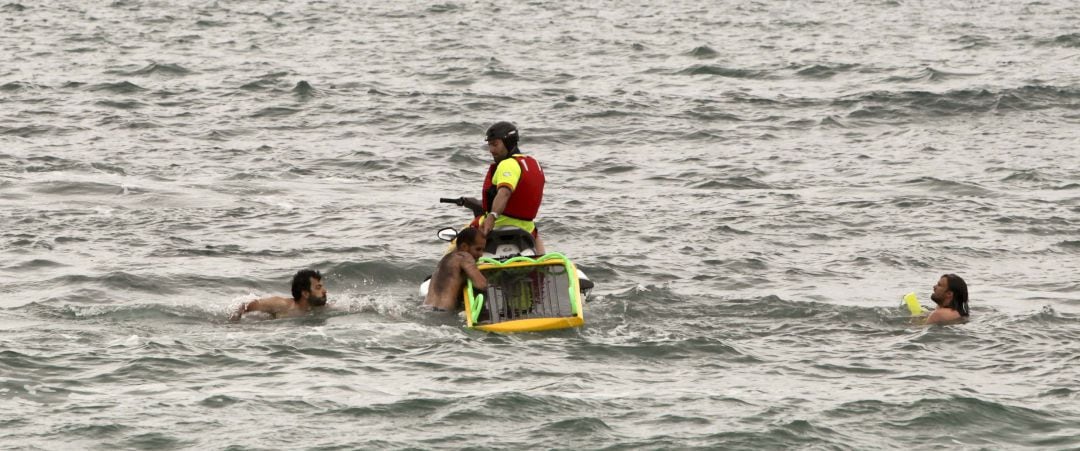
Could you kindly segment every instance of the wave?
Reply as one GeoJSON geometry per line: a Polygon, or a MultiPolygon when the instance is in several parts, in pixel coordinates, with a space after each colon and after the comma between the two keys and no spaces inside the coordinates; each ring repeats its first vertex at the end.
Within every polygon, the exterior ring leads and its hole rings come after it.
{"type": "Polygon", "coordinates": [[[1059,35],[1051,39],[1044,39],[1036,42],[1037,45],[1052,46],[1058,46],[1070,48],[1076,48],[1080,47],[1080,33],[1068,33],[1070,34],[1059,35]]]}
{"type": "Polygon", "coordinates": [[[33,259],[27,261],[21,262],[4,267],[5,270],[12,271],[31,271],[36,269],[65,267],[69,265],[63,263],[45,259],[33,259]]]}
{"type": "Polygon", "coordinates": [[[260,91],[273,89],[285,86],[282,78],[293,75],[291,72],[283,72],[273,72],[262,75],[255,80],[244,84],[239,87],[239,89],[250,91],[260,91]]]}
{"type": "Polygon", "coordinates": [[[109,423],[107,424],[66,424],[57,428],[55,432],[61,434],[66,437],[78,437],[82,439],[101,440],[106,440],[124,434],[136,428],[116,423],[109,423]]]}
{"type": "Polygon", "coordinates": [[[1064,248],[1068,250],[1076,251],[1080,251],[1080,240],[1066,240],[1058,243],[1057,246],[1064,248]]]}
{"type": "Polygon", "coordinates": [[[949,396],[941,398],[926,398],[907,403],[898,403],[878,401],[862,401],[845,404],[827,414],[843,418],[859,413],[872,415],[890,423],[895,427],[906,430],[925,430],[947,424],[961,433],[952,435],[952,439],[958,443],[976,444],[984,443],[985,437],[992,437],[996,440],[1004,440],[1009,443],[1042,446],[1065,447],[1065,445],[1080,443],[1080,437],[1053,437],[1054,432],[1066,432],[1073,429],[1071,422],[1061,420],[1055,413],[968,396],[949,396]],[[1040,434],[1031,434],[1036,429],[1040,434]]]}
{"type": "Polygon", "coordinates": [[[991,190],[970,182],[961,182],[948,180],[944,180],[932,177],[921,177],[905,182],[905,184],[918,186],[926,188],[936,193],[942,193],[962,196],[981,197],[987,197],[997,195],[995,191],[991,190]]]}
{"type": "Polygon", "coordinates": [[[924,91],[877,91],[840,97],[831,101],[832,106],[857,108],[848,117],[892,119],[899,117],[924,116],[946,116],[1014,110],[1029,111],[1057,108],[1080,109],[1080,88],[1073,87],[1063,88],[1051,86],[1026,86],[993,91],[982,89],[970,89],[956,90],[939,93],[924,91]]]}
{"type": "Polygon", "coordinates": [[[729,78],[750,79],[762,79],[767,78],[769,72],[767,71],[729,68],[717,65],[705,65],[697,64],[675,72],[676,75],[711,75],[729,78]]]}
{"type": "Polygon", "coordinates": [[[44,156],[30,157],[26,159],[27,163],[25,163],[24,170],[29,173],[72,170],[78,168],[83,167],[85,163],[60,157],[46,155],[44,156]]]}
{"type": "Polygon", "coordinates": [[[350,280],[362,280],[376,282],[381,285],[398,283],[402,282],[419,284],[430,274],[434,267],[435,259],[439,256],[435,254],[429,262],[404,261],[400,263],[395,263],[387,261],[367,262],[355,262],[333,263],[327,262],[316,267],[323,268],[322,272],[339,279],[350,280]]]}
{"type": "Polygon", "coordinates": [[[992,41],[989,37],[981,35],[962,35],[964,36],[952,39],[948,42],[956,43],[961,45],[960,50],[970,50],[979,49],[991,46],[992,41]]]}
{"type": "MultiPolygon", "coordinates": [[[[1075,325],[1080,324],[1080,315],[1059,312],[1050,305],[1046,305],[1037,312],[1021,317],[1015,321],[1017,324],[1024,325],[1032,324],[1037,325],[1041,328],[1052,325],[1070,324],[1075,325]]],[[[1080,283],[1065,291],[1072,292],[1080,287],[1080,283]]],[[[1058,338],[1064,340],[1069,338],[1065,336],[1057,337],[1058,338]]],[[[1080,332],[1077,332],[1075,338],[1080,338],[1080,332]]],[[[1054,330],[1064,330],[1059,327],[1054,330]]]]}
{"type": "Polygon", "coordinates": [[[832,65],[818,64],[813,65],[798,67],[795,74],[802,77],[818,79],[827,79],[835,76],[840,73],[848,72],[860,66],[856,64],[836,64],[832,65]]]}
{"type": "Polygon", "coordinates": [[[271,118],[291,116],[301,111],[300,109],[284,107],[267,107],[259,110],[252,114],[250,117],[255,118],[271,118]]]}
{"type": "Polygon", "coordinates": [[[436,136],[440,137],[445,136],[476,136],[476,142],[481,145],[484,132],[482,126],[474,122],[459,120],[454,121],[435,123],[424,126],[418,127],[414,124],[408,123],[401,125],[401,128],[407,129],[409,134],[413,134],[421,136],[436,136]]]}
{"type": "Polygon", "coordinates": [[[637,166],[632,164],[611,164],[603,167],[599,172],[610,175],[613,174],[618,174],[636,171],[636,170],[641,169],[637,166]]]}
{"type": "Polygon", "coordinates": [[[117,128],[132,130],[147,130],[161,128],[165,126],[155,121],[145,120],[125,120],[118,124],[117,128]]]}
{"type": "Polygon", "coordinates": [[[192,73],[192,71],[178,64],[160,63],[153,62],[139,69],[127,72],[115,72],[120,75],[131,76],[166,75],[167,76],[184,76],[192,73]]]}
{"type": "Polygon", "coordinates": [[[233,24],[232,22],[202,19],[196,21],[195,24],[196,26],[206,28],[218,28],[227,27],[233,24]]]}
{"type": "MultiPolygon", "coordinates": [[[[232,289],[245,289],[256,290],[280,287],[286,287],[293,272],[286,271],[272,279],[212,276],[197,274],[143,274],[121,271],[114,271],[95,275],[69,274],[37,282],[33,286],[64,287],[76,290],[110,290],[124,293],[129,296],[134,292],[155,295],[176,295],[194,288],[201,290],[232,289]]],[[[327,279],[328,286],[343,287],[347,284],[361,284],[370,288],[405,284],[412,288],[426,278],[434,267],[438,255],[433,255],[430,260],[393,262],[384,260],[369,262],[347,261],[343,262],[325,261],[311,263],[309,267],[320,270],[327,279]]],[[[269,250],[249,251],[237,246],[178,247],[170,251],[159,252],[153,255],[164,257],[258,257],[297,258],[299,251],[275,251],[269,250]]],[[[379,245],[372,246],[304,249],[303,254],[320,255],[335,254],[354,255],[387,251],[379,245]]],[[[35,268],[46,268],[59,263],[38,259],[18,265],[31,265],[35,268]]]]}
{"type": "Polygon", "coordinates": [[[147,91],[147,89],[127,81],[122,82],[94,84],[86,88],[91,91],[105,91],[120,94],[129,94],[147,91]]]}
{"type": "Polygon", "coordinates": [[[1051,181],[1043,174],[1037,170],[1031,169],[1029,170],[1010,170],[1012,173],[1002,179],[1003,182],[1046,182],[1051,181]]]}
{"type": "Polygon", "coordinates": [[[382,418],[393,417],[412,418],[430,416],[443,409],[448,408],[456,404],[457,400],[446,398],[410,398],[390,403],[374,404],[362,407],[347,407],[325,411],[317,414],[321,416],[342,416],[350,418],[382,418]]]}
{"type": "Polygon", "coordinates": [[[81,321],[90,320],[128,321],[137,320],[157,320],[167,322],[198,323],[220,322],[226,319],[227,309],[225,305],[211,309],[204,307],[189,305],[132,304],[120,305],[78,305],[74,304],[54,305],[50,303],[40,303],[32,302],[8,311],[24,314],[33,318],[75,320],[81,321]]]}
{"type": "MultiPolygon", "coordinates": [[[[669,287],[648,285],[631,288],[622,292],[606,295],[600,304],[593,302],[589,304],[605,305],[618,304],[626,306],[628,310],[619,313],[631,319],[672,318],[690,318],[729,321],[733,318],[772,320],[783,319],[820,319],[826,317],[832,318],[842,312],[852,312],[852,307],[809,301],[797,301],[784,299],[776,295],[767,295],[751,298],[726,298],[719,296],[690,296],[676,292],[669,287]],[[702,303],[710,305],[709,309],[701,309],[702,303]]],[[[853,310],[869,318],[879,319],[892,318],[882,316],[879,308],[865,308],[853,310]]],[[[726,267],[744,265],[745,259],[735,263],[721,265],[726,267]]],[[[755,262],[743,268],[754,268],[765,263],[755,262]]],[[[752,273],[758,272],[755,268],[752,273]]]]}
{"type": "Polygon", "coordinates": [[[583,416],[575,418],[550,421],[541,426],[539,431],[534,432],[555,440],[562,437],[578,436],[585,434],[592,440],[602,440],[609,439],[613,436],[614,429],[599,418],[588,416],[583,416]]]}
{"type": "Polygon", "coordinates": [[[774,187],[766,183],[755,180],[749,177],[741,176],[736,176],[724,179],[716,180],[711,180],[694,184],[691,187],[695,189],[718,190],[728,190],[733,189],[737,190],[750,189],[773,189],[774,187]]]}
{"type": "Polygon", "coordinates": [[[517,74],[509,70],[501,69],[490,67],[482,71],[481,74],[483,76],[503,80],[509,80],[518,78],[517,74]]]}
{"type": "Polygon", "coordinates": [[[48,125],[35,125],[11,127],[0,126],[0,135],[16,136],[23,138],[31,138],[36,136],[49,135],[64,135],[80,130],[72,127],[60,127],[48,125]]]}
{"type": "Polygon", "coordinates": [[[447,13],[463,11],[464,7],[460,5],[448,2],[446,3],[436,4],[429,6],[426,10],[426,12],[439,14],[443,13],[447,13]]]}
{"type": "Polygon", "coordinates": [[[123,185],[95,182],[76,182],[54,181],[47,181],[45,182],[36,182],[29,185],[29,190],[41,194],[64,195],[110,195],[125,194],[125,189],[123,185]]]}
{"type": "Polygon", "coordinates": [[[319,96],[323,93],[321,91],[316,89],[310,85],[307,81],[301,80],[294,86],[291,92],[298,97],[302,98],[306,98],[319,96]]]}
{"type": "Polygon", "coordinates": [[[95,102],[95,105],[124,110],[132,110],[142,108],[146,106],[146,104],[135,100],[124,100],[120,101],[108,100],[102,100],[95,102]]]}
{"type": "Polygon", "coordinates": [[[714,433],[700,439],[705,441],[715,448],[722,449],[844,449],[852,440],[847,433],[843,433],[828,427],[816,425],[810,420],[792,420],[784,422],[777,422],[757,432],[726,432],[714,433]]]}
{"type": "Polygon", "coordinates": [[[975,76],[980,74],[948,72],[927,67],[915,74],[910,76],[895,76],[889,77],[884,81],[889,82],[905,82],[924,81],[937,82],[960,78],[975,76]]]}
{"type": "Polygon", "coordinates": [[[16,92],[21,91],[41,89],[42,87],[36,84],[27,82],[13,81],[0,85],[0,91],[7,92],[16,92]]]}
{"type": "Polygon", "coordinates": [[[708,46],[697,46],[686,54],[696,58],[705,59],[710,59],[715,58],[720,55],[717,51],[708,46]]]}

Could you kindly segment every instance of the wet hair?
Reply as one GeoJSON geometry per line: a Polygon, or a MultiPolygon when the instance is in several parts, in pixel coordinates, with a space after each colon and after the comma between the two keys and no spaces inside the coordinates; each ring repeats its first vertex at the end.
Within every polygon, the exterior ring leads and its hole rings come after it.
{"type": "Polygon", "coordinates": [[[961,316],[965,317],[969,316],[968,297],[968,289],[965,281],[959,276],[955,274],[944,274],[942,277],[946,278],[949,291],[953,292],[953,298],[951,307],[957,311],[961,316]]]}
{"type": "Polygon", "coordinates": [[[319,271],[309,269],[305,269],[297,272],[292,281],[292,294],[295,302],[299,302],[303,291],[311,291],[311,278],[321,281],[322,277],[319,271]]]}
{"type": "Polygon", "coordinates": [[[463,246],[471,245],[476,243],[478,239],[482,236],[477,228],[469,227],[463,230],[457,235],[456,239],[456,243],[459,248],[463,246]]]}

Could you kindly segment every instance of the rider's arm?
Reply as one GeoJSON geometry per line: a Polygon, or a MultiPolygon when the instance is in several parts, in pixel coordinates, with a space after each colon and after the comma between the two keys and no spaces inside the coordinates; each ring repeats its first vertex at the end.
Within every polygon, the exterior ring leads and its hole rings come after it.
{"type": "Polygon", "coordinates": [[[492,183],[498,187],[496,195],[492,202],[490,211],[501,215],[504,211],[514,190],[521,179],[521,168],[519,163],[513,158],[508,158],[499,163],[492,178],[492,183]]]}
{"type": "Polygon", "coordinates": [[[480,230],[485,235],[491,232],[497,219],[493,214],[497,215],[501,215],[508,203],[512,191],[506,187],[499,188],[496,196],[492,203],[492,210],[485,216],[480,230]]]}
{"type": "Polygon", "coordinates": [[[492,203],[492,207],[491,212],[493,213],[502,214],[506,207],[512,194],[512,190],[508,187],[502,185],[498,190],[495,198],[492,203]]]}
{"type": "MultiPolygon", "coordinates": [[[[494,213],[500,215],[504,212],[509,202],[511,196],[521,178],[521,169],[519,164],[514,158],[509,158],[499,163],[491,182],[498,187],[495,197],[492,201],[489,213],[494,213]]],[[[489,233],[493,228],[495,219],[489,214],[485,219],[481,231],[485,234],[489,233]]]]}

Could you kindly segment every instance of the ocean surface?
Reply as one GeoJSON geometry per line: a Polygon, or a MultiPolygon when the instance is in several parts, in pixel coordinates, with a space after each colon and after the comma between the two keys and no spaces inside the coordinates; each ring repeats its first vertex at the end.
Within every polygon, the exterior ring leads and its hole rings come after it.
{"type": "Polygon", "coordinates": [[[0,449],[828,449],[1080,449],[1080,102],[1080,5],[1073,1],[849,0],[795,1],[396,1],[5,1],[0,14],[0,449]],[[438,203],[438,197],[477,196],[490,157],[483,142],[485,127],[502,119],[519,124],[523,150],[544,164],[548,182],[539,224],[549,250],[566,253],[597,283],[581,329],[505,336],[466,330],[460,317],[423,312],[416,290],[445,248],[434,232],[466,223],[466,210],[438,203]],[[308,267],[323,271],[332,309],[292,320],[225,320],[244,300],[288,293],[292,273],[308,267]],[[967,324],[928,327],[912,323],[899,299],[915,291],[928,307],[931,287],[945,273],[958,273],[969,282],[972,314],[967,324]]]}

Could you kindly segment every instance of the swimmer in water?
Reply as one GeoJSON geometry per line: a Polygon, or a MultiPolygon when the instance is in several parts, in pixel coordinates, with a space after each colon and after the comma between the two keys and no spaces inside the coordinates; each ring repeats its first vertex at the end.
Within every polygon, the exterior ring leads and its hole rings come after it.
{"type": "Polygon", "coordinates": [[[475,263],[483,255],[486,244],[485,236],[477,229],[469,227],[462,231],[456,238],[456,247],[454,251],[447,254],[441,259],[432,276],[424,305],[435,310],[444,311],[451,311],[457,308],[461,299],[466,277],[471,280],[475,289],[481,291],[487,289],[487,282],[475,263]]]}
{"type": "Polygon", "coordinates": [[[322,281],[322,276],[317,270],[305,269],[297,272],[292,281],[292,299],[276,296],[260,299],[244,303],[230,316],[229,321],[239,321],[245,313],[254,312],[264,312],[275,318],[290,317],[303,315],[315,309],[321,309],[327,303],[327,293],[322,281]]]}
{"type": "Polygon", "coordinates": [[[955,274],[944,274],[933,288],[932,299],[938,307],[927,317],[926,324],[949,324],[962,322],[969,317],[968,300],[968,290],[965,281],[959,276],[955,274]]]}

